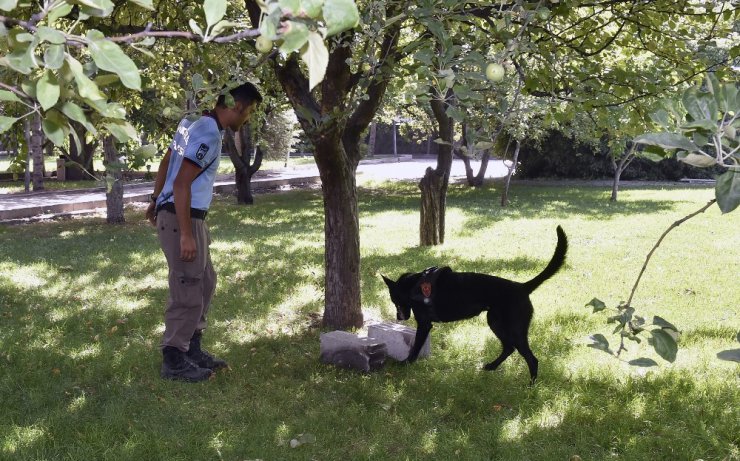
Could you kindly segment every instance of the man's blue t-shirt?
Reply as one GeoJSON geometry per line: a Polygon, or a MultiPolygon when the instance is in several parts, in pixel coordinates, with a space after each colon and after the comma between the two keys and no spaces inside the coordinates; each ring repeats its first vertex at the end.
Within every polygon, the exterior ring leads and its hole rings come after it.
{"type": "Polygon", "coordinates": [[[215,119],[210,116],[203,116],[192,122],[186,118],[182,119],[178,126],[173,140],[170,146],[171,152],[167,174],[164,186],[157,200],[157,207],[167,202],[174,202],[173,185],[183,161],[190,161],[204,169],[193,181],[191,187],[191,208],[208,210],[212,199],[213,188],[221,154],[222,142],[222,133],[215,119]]]}

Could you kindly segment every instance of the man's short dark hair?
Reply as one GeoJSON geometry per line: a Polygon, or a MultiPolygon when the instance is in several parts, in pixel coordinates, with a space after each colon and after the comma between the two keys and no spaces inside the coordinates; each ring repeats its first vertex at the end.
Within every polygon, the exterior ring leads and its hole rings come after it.
{"type": "MultiPolygon", "coordinates": [[[[235,101],[240,101],[248,105],[254,102],[258,104],[262,102],[263,98],[256,86],[249,81],[230,90],[229,92],[235,101]]],[[[225,95],[221,94],[217,101],[217,105],[221,106],[225,106],[225,95]]]]}

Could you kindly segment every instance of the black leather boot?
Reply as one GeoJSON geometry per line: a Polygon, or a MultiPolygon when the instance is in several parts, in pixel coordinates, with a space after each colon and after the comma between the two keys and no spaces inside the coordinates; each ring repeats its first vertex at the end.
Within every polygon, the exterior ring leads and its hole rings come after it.
{"type": "Polygon", "coordinates": [[[213,356],[209,353],[201,348],[202,331],[198,330],[197,329],[190,341],[189,349],[186,354],[187,358],[199,367],[209,369],[214,371],[223,368],[227,368],[228,366],[226,362],[213,356]]]}
{"type": "Polygon", "coordinates": [[[185,353],[174,347],[170,346],[166,346],[162,349],[163,355],[163,361],[160,374],[162,378],[167,379],[184,381],[189,382],[198,382],[206,380],[214,373],[209,369],[200,367],[188,360],[185,353]]]}

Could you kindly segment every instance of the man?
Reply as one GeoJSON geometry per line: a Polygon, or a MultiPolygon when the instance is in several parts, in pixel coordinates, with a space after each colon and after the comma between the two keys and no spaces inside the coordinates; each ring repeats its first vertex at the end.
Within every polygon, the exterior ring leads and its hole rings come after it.
{"type": "Polygon", "coordinates": [[[167,260],[169,271],[169,296],[164,317],[165,327],[162,343],[163,361],[161,371],[161,378],[195,382],[207,380],[217,368],[225,368],[227,364],[201,348],[202,333],[206,326],[206,318],[216,286],[216,274],[212,265],[209,251],[210,237],[205,220],[212,198],[214,184],[221,154],[223,129],[227,127],[237,131],[250,117],[256,106],[263,100],[256,87],[249,82],[230,90],[234,103],[230,108],[224,95],[220,96],[214,109],[193,122],[183,119],[179,124],[173,140],[159,167],[151,200],[146,216],[156,226],[161,246],[167,260]]]}

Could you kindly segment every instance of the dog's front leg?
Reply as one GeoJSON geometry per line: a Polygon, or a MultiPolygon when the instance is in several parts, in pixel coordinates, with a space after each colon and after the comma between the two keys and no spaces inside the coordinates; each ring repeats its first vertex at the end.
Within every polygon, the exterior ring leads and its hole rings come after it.
{"type": "Polygon", "coordinates": [[[403,363],[407,364],[411,364],[417,359],[422,347],[423,347],[432,328],[432,324],[430,321],[429,323],[417,324],[417,329],[414,341],[409,356],[405,359],[403,363]]]}

